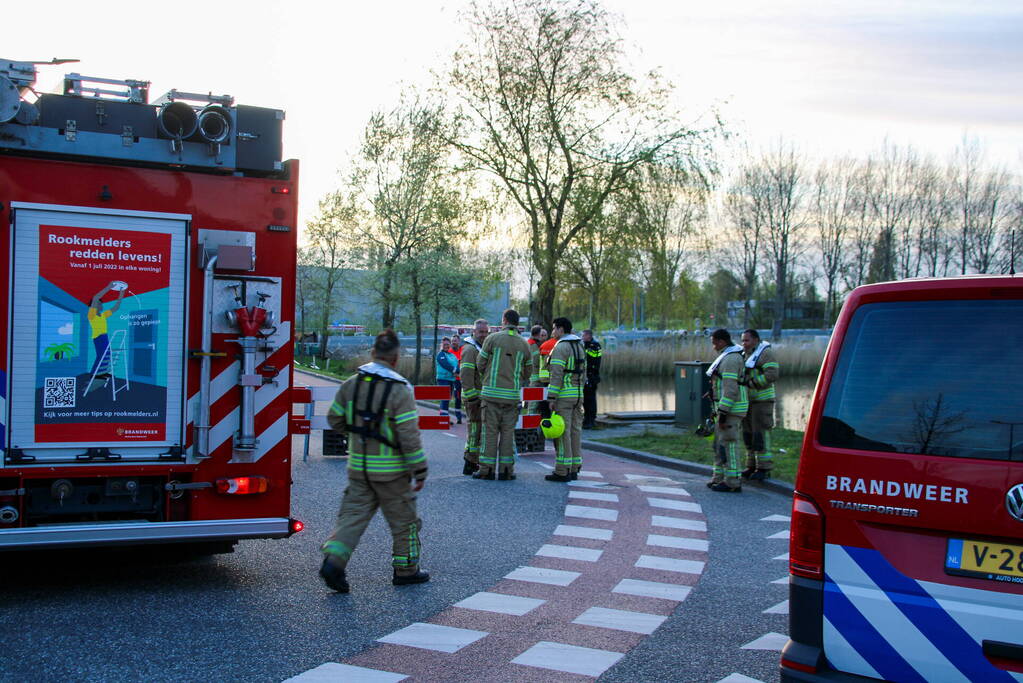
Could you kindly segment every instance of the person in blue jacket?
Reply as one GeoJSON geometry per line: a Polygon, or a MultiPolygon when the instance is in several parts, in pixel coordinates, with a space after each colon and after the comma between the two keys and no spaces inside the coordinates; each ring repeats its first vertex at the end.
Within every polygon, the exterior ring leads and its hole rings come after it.
{"type": "MultiPolygon", "coordinates": [[[[458,375],[458,359],[452,351],[449,337],[444,337],[442,341],[442,346],[435,359],[435,371],[437,384],[450,387],[453,394],[458,375]]],[[[460,396],[455,393],[455,408],[453,412],[457,419],[458,424],[462,423],[461,403],[460,396]]],[[[449,415],[449,400],[445,399],[440,402],[440,415],[449,415]]]]}

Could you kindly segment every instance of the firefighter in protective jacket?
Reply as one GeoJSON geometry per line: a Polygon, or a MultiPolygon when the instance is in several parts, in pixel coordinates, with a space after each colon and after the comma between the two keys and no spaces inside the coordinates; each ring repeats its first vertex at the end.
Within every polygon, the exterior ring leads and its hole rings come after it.
{"type": "Polygon", "coordinates": [[[712,490],[720,492],[741,492],[738,449],[738,433],[748,409],[747,389],[744,385],[744,367],[741,346],[733,345],[730,335],[726,329],[716,329],[711,336],[712,347],[720,354],[707,371],[712,383],[712,395],[715,405],[714,462],[712,478],[708,485],[712,490]]]}
{"type": "Polygon", "coordinates": [[[483,424],[482,420],[481,383],[477,366],[478,355],[486,338],[489,334],[489,325],[485,319],[475,320],[473,334],[465,338],[460,367],[460,377],[464,406],[468,421],[463,470],[463,475],[470,475],[479,469],[479,457],[480,441],[483,424]]]}
{"type": "Polygon", "coordinates": [[[400,343],[394,332],[389,329],[376,336],[372,353],[373,361],[360,367],[357,373],[342,384],[327,416],[332,429],[349,434],[348,484],[343,497],[335,529],[321,547],[325,558],[319,573],[329,587],[339,592],[349,592],[345,568],[362,535],[378,508],[382,510],[393,537],[392,564],[394,585],[421,583],[429,581],[429,574],[419,569],[421,545],[420,538],[421,521],[417,515],[416,493],[423,488],[427,475],[427,464],[420,437],[417,412],[411,385],[394,370],[400,354],[400,343]]]}
{"type": "Polygon", "coordinates": [[[747,329],[742,333],[741,341],[743,348],[749,398],[749,411],[743,422],[743,437],[746,448],[746,467],[741,476],[754,480],[768,479],[773,466],[770,433],[775,425],[774,410],[776,397],[775,384],[779,376],[779,367],[769,343],[762,341],[756,329],[747,329]]]}
{"type": "Polygon", "coordinates": [[[480,393],[482,401],[483,421],[480,467],[472,478],[491,480],[495,478],[495,469],[499,469],[498,480],[514,480],[515,449],[514,430],[518,419],[522,388],[527,386],[532,370],[529,345],[520,335],[517,329],[519,314],[513,309],[507,309],[502,316],[503,329],[487,336],[477,357],[477,369],[482,382],[480,393]]]}
{"type": "Polygon", "coordinates": [[[553,321],[553,337],[558,340],[549,357],[550,380],[548,392],[550,410],[563,418],[565,425],[564,434],[555,440],[556,458],[554,472],[544,478],[550,481],[566,482],[577,478],[582,463],[581,438],[583,419],[583,389],[586,373],[586,355],[581,338],[572,333],[572,324],[569,319],[562,317],[553,321]]]}

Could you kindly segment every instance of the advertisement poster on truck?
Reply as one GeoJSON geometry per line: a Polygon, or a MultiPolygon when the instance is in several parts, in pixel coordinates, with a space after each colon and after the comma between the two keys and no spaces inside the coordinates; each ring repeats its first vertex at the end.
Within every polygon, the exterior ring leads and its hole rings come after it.
{"type": "Polygon", "coordinates": [[[40,225],[36,374],[35,440],[42,442],[163,441],[166,437],[168,325],[171,248],[171,234],[143,231],[40,225]]]}

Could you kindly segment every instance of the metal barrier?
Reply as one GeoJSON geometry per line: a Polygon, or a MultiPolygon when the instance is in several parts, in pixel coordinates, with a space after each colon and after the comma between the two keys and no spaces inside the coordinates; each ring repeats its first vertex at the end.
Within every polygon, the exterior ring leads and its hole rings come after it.
{"type": "MultiPolygon", "coordinates": [[[[303,463],[308,461],[311,433],[313,429],[324,431],[325,450],[330,442],[330,450],[335,451],[347,447],[347,439],[342,435],[336,435],[328,424],[326,415],[318,415],[314,414],[316,401],[333,401],[338,389],[338,385],[297,386],[292,390],[293,403],[305,404],[303,416],[292,416],[292,434],[305,434],[303,450],[303,463]]],[[[444,400],[450,398],[450,386],[413,386],[415,400],[444,400]]],[[[450,417],[446,415],[419,415],[418,425],[421,430],[446,430],[450,428],[450,417]]],[[[340,455],[344,453],[330,453],[340,455]]]]}

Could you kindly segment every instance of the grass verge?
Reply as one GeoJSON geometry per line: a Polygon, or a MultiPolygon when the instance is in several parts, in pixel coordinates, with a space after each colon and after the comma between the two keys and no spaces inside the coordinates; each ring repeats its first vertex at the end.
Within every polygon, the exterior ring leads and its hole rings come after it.
{"type": "MultiPolygon", "coordinates": [[[[618,437],[609,435],[591,436],[587,437],[598,441],[681,460],[685,460],[709,465],[713,464],[711,440],[694,434],[691,430],[677,430],[670,434],[647,429],[644,433],[618,437]]],[[[772,477],[794,484],[803,438],[804,432],[776,427],[771,433],[775,464],[772,477]]],[[[744,454],[740,460],[740,467],[744,465],[744,454]]]]}

